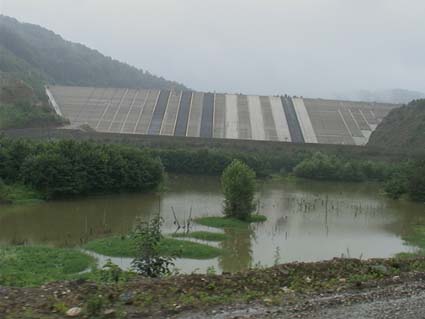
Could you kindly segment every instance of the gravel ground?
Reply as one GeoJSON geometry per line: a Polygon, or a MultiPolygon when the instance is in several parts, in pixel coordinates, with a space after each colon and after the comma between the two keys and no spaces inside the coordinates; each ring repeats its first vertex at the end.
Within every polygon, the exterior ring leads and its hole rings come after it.
{"type": "Polygon", "coordinates": [[[201,319],[205,318],[218,319],[288,319],[296,318],[311,319],[384,319],[392,318],[403,319],[425,319],[425,279],[423,275],[418,274],[409,280],[388,285],[369,288],[342,294],[310,296],[306,297],[299,297],[295,303],[290,305],[284,305],[277,307],[268,307],[259,304],[253,305],[239,305],[223,308],[223,307],[203,312],[184,314],[173,318],[180,319],[201,319]]]}

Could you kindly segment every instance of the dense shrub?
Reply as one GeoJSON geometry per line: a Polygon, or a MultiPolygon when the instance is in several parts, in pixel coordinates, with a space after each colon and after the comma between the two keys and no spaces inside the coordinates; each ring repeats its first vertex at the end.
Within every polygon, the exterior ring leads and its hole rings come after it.
{"type": "Polygon", "coordinates": [[[155,159],[145,151],[139,149],[110,145],[95,144],[88,142],[77,142],[70,140],[56,142],[34,143],[22,141],[15,141],[0,139],[0,177],[11,183],[20,182],[41,191],[47,197],[57,197],[62,196],[125,191],[145,191],[155,189],[162,182],[163,168],[159,159],[155,159]]]}
{"type": "Polygon", "coordinates": [[[391,175],[394,169],[393,165],[386,163],[377,163],[369,161],[355,160],[350,160],[318,152],[305,159],[294,168],[294,172],[296,176],[305,178],[321,180],[344,181],[353,181],[376,180],[380,181],[385,180],[391,175]]]}

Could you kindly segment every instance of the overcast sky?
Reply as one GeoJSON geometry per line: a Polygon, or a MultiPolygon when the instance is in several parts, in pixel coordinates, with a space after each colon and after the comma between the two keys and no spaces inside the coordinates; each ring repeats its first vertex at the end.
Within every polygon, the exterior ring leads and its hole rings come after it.
{"type": "Polygon", "coordinates": [[[118,0],[0,0],[0,12],[23,21],[41,25],[61,35],[66,39],[82,43],[103,53],[169,79],[179,81],[194,89],[205,91],[240,92],[251,94],[268,94],[287,93],[314,97],[319,96],[325,97],[337,92],[350,90],[398,88],[425,91],[425,0],[118,0]]]}

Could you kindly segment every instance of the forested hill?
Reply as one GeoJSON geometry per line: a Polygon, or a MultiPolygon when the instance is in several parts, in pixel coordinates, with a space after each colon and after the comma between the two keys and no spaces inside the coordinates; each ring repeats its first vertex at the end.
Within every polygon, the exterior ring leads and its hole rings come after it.
{"type": "Polygon", "coordinates": [[[20,22],[13,18],[0,15],[0,72],[12,73],[29,82],[36,82],[40,80],[53,84],[85,86],[140,88],[152,88],[165,89],[169,88],[186,89],[183,85],[167,80],[113,59],[80,44],[70,42],[65,40],[53,32],[39,26],[20,22]]]}
{"type": "Polygon", "coordinates": [[[393,110],[387,115],[372,135],[368,144],[372,146],[377,146],[388,149],[401,150],[414,153],[425,152],[425,99],[413,101],[407,105],[393,110]]]}

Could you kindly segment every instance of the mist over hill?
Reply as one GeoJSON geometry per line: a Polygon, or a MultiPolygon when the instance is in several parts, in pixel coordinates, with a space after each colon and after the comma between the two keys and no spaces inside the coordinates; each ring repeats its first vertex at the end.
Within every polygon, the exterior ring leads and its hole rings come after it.
{"type": "Polygon", "coordinates": [[[379,90],[375,91],[363,90],[352,91],[346,92],[342,92],[334,95],[333,98],[338,99],[356,101],[374,102],[389,103],[402,104],[406,104],[416,99],[421,99],[425,98],[425,93],[410,90],[400,89],[389,89],[387,90],[379,90]]]}
{"type": "Polygon", "coordinates": [[[65,85],[105,87],[146,88],[167,89],[171,88],[186,89],[183,85],[152,74],[147,71],[141,70],[103,55],[97,51],[80,44],[67,41],[55,33],[37,25],[22,23],[11,17],[0,15],[0,71],[15,75],[18,79],[23,79],[27,82],[35,83],[41,81],[45,83],[65,85]]]}

